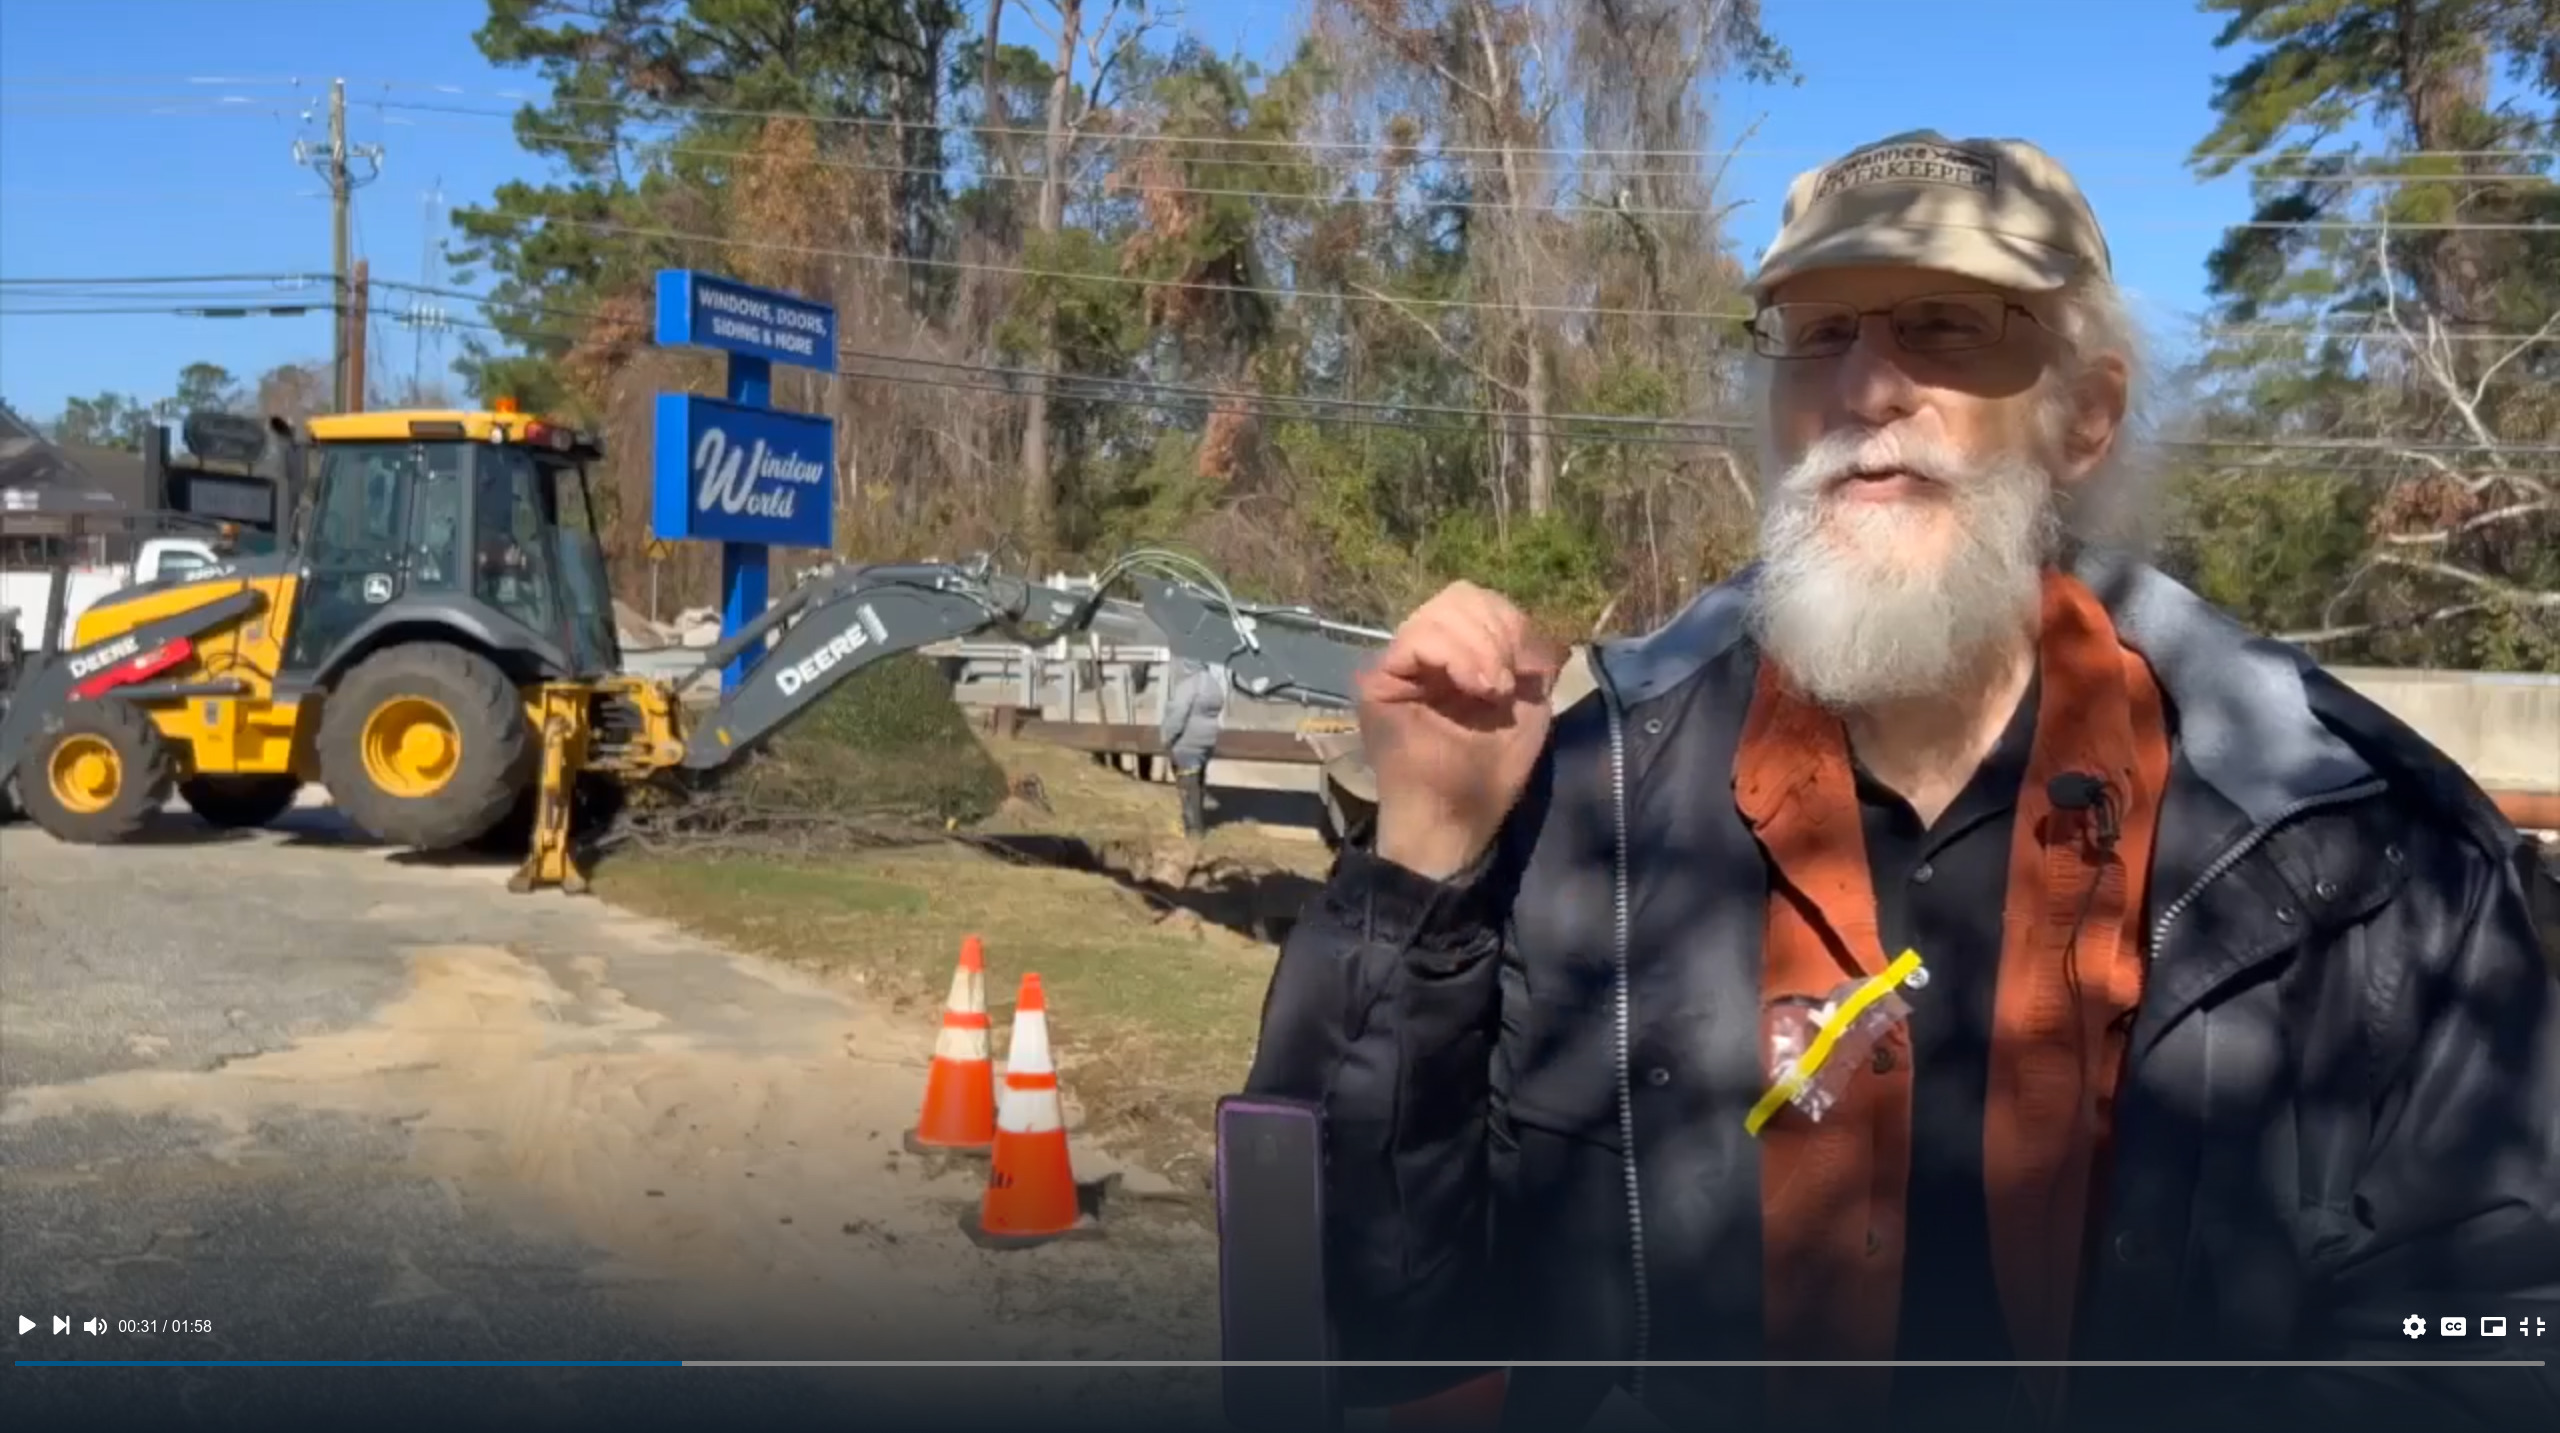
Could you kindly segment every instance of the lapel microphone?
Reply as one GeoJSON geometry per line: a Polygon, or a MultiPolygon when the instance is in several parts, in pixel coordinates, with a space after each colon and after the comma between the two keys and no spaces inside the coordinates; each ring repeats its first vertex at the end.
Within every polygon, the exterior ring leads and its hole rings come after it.
{"type": "Polygon", "coordinates": [[[2056,809],[2091,812],[2096,840],[2101,849],[2111,851],[2120,834],[2119,819],[2115,803],[2102,778],[2093,773],[2074,771],[2056,774],[2047,783],[2047,798],[2056,809]]]}

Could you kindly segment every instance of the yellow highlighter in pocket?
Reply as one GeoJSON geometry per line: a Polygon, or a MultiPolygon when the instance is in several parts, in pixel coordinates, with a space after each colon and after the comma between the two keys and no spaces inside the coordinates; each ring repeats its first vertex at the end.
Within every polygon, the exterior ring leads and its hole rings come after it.
{"type": "Polygon", "coordinates": [[[1878,975],[1843,985],[1822,1002],[1783,1003],[1771,1010],[1766,1038],[1770,1086],[1746,1117],[1746,1129],[1756,1137],[1780,1110],[1792,1104],[1817,1123],[1837,1102],[1848,1081],[1882,1039],[1909,1016],[1910,1008],[1900,992],[1925,988],[1929,979],[1917,951],[1907,950],[1878,975]]]}

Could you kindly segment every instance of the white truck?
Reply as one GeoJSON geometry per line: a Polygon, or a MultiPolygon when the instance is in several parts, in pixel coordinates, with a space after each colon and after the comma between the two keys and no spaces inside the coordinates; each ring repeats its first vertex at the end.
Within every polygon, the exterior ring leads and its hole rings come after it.
{"type": "MultiPolygon", "coordinates": [[[[69,574],[65,602],[68,619],[74,619],[104,595],[132,586],[183,576],[218,563],[218,556],[212,544],[195,538],[159,537],[143,541],[133,563],[74,567],[69,574]]],[[[41,569],[0,572],[0,613],[15,630],[17,643],[27,653],[42,649],[50,591],[51,573],[41,569]]]]}

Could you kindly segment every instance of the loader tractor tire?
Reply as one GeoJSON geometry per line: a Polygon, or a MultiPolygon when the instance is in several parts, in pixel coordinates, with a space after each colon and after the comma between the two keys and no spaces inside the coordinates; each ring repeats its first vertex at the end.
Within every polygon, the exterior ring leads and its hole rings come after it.
{"type": "Polygon", "coordinates": [[[201,776],[180,782],[177,792],[196,815],[212,826],[229,829],[255,829],[269,825],[293,806],[302,782],[290,775],[201,776]]]}
{"type": "Polygon", "coordinates": [[[117,700],[74,703],[56,731],[39,735],[28,748],[15,775],[18,797],[31,821],[61,841],[79,844],[112,844],[137,836],[166,802],[175,784],[174,756],[167,742],[145,712],[117,700]]]}
{"type": "Polygon", "coordinates": [[[519,694],[493,662],[463,647],[431,642],[391,646],[362,659],[327,696],[317,742],[321,776],[335,806],[362,830],[388,844],[426,852],[466,847],[503,821],[535,781],[539,752],[519,694]]]}

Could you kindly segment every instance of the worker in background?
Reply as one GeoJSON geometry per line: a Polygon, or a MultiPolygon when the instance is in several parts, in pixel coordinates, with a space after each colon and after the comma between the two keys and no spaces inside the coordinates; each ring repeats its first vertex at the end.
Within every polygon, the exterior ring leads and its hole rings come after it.
{"type": "Polygon", "coordinates": [[[1160,721],[1160,734],[1171,757],[1180,796],[1182,828],[1187,838],[1197,840],[1206,836],[1208,825],[1207,765],[1218,740],[1228,693],[1229,670],[1223,665],[1176,658],[1171,664],[1171,676],[1160,721]]]}
{"type": "MultiPolygon", "coordinates": [[[[1799,177],[1752,288],[1764,479],[1759,562],[1647,637],[1601,649],[1596,694],[1552,712],[1560,656],[1501,595],[1459,583],[1419,609],[1360,682],[1360,721],[1379,806],[1284,943],[1248,1088],[1325,1108],[1329,1300],[1343,1360],[1590,1361],[1615,1367],[1515,1369],[1502,1401],[1505,1427],[1573,1429],[1621,1388],[1672,1429],[2476,1429],[2560,1426],[2548,1370],[2458,1368],[1886,1368],[1883,1360],[2401,1360],[2517,1357],[2480,1320],[2560,1322],[2560,991],[2539,956],[2524,842],[2449,758],[2291,647],[2256,636],[2141,559],[2138,536],[2156,501],[2142,447],[2141,357],[2095,216],[2065,169],[2032,145],[1908,133],[1799,177]],[[1860,1364],[1811,1368],[1631,1367],[1713,1359],[1860,1364]]],[[[1401,1386],[1349,1369],[1355,1401],[1412,1401],[1467,1375],[1408,1368],[1401,1386]]]]}

